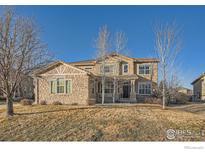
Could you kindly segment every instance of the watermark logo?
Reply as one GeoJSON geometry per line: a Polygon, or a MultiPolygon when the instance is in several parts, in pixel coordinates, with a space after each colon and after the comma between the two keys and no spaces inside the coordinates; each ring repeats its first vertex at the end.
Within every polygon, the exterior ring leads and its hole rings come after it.
{"type": "Polygon", "coordinates": [[[167,139],[172,140],[177,138],[178,137],[190,137],[194,138],[199,137],[205,137],[205,130],[197,130],[199,131],[195,130],[189,130],[175,129],[177,130],[172,129],[168,129],[167,131],[166,129],[166,135],[167,139]]]}
{"type": "Polygon", "coordinates": [[[175,139],[176,135],[176,134],[175,130],[171,129],[168,129],[166,132],[167,138],[171,140],[174,139],[175,139]]]}

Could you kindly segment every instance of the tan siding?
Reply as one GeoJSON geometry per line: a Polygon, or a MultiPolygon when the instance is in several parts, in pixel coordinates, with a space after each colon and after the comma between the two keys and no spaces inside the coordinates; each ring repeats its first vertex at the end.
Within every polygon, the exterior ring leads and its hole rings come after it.
{"type": "MultiPolygon", "coordinates": [[[[140,62],[134,62],[134,60],[130,58],[118,57],[109,57],[106,61],[106,65],[112,65],[116,66],[116,73],[106,74],[107,76],[118,75],[131,75],[135,74],[139,76],[140,77],[136,80],[135,81],[136,87],[135,85],[136,96],[138,92],[138,84],[139,82],[143,82],[147,81],[152,82],[152,90],[157,86],[158,78],[158,63],[156,62],[151,63],[149,62],[144,63],[140,62]],[[138,65],[140,64],[150,64],[152,67],[152,73],[154,74],[148,75],[138,75],[138,65]],[[128,73],[123,73],[122,65],[127,63],[128,65],[128,73]]],[[[99,62],[97,62],[94,66],[92,71],[91,72],[97,75],[101,75],[100,69],[101,67],[101,63],[99,62]]],[[[120,89],[120,90],[122,94],[122,86],[120,89]]],[[[80,68],[83,68],[81,65],[80,68]]]]}
{"type": "Polygon", "coordinates": [[[205,99],[205,79],[204,81],[205,77],[203,77],[203,80],[201,84],[202,84],[202,99],[205,99]]]}
{"type": "Polygon", "coordinates": [[[199,80],[198,81],[194,83],[193,87],[194,95],[197,96],[198,96],[198,92],[201,96],[202,94],[202,82],[203,81],[199,80]]]}
{"type": "Polygon", "coordinates": [[[135,63],[135,70],[136,68],[135,73],[137,74],[142,78],[149,80],[156,83],[158,82],[158,64],[156,63],[142,63],[138,64],[140,63],[135,63]],[[150,64],[152,67],[152,74],[148,75],[139,75],[138,72],[139,70],[138,69],[140,64],[150,64]]]}

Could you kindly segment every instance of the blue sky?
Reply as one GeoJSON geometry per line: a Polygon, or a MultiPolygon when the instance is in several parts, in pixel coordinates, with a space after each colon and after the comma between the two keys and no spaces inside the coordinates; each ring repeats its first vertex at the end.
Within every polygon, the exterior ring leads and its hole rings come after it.
{"type": "Polygon", "coordinates": [[[99,27],[106,24],[112,33],[121,30],[125,32],[128,38],[128,47],[130,55],[134,57],[151,57],[155,56],[154,51],[154,42],[153,25],[157,22],[170,22],[174,20],[183,30],[182,37],[183,47],[178,59],[180,72],[182,75],[183,84],[188,87],[191,87],[190,82],[203,72],[205,71],[205,6],[18,6],[15,10],[19,13],[28,16],[33,16],[42,29],[41,35],[44,42],[48,43],[49,50],[53,52],[57,58],[68,62],[73,61],[93,58],[95,54],[95,49],[93,45],[94,40],[97,36],[99,27]]]}

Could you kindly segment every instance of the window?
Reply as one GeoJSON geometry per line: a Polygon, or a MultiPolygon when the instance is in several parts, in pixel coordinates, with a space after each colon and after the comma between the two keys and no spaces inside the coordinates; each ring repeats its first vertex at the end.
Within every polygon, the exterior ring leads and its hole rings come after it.
{"type": "Polygon", "coordinates": [[[123,73],[128,73],[128,64],[123,64],[123,73]]]}
{"type": "Polygon", "coordinates": [[[144,65],[139,65],[139,74],[143,75],[147,75],[151,74],[151,66],[147,64],[142,64],[144,65]]]}
{"type": "Polygon", "coordinates": [[[201,99],[201,93],[199,92],[197,92],[197,99],[201,99]]]}
{"type": "Polygon", "coordinates": [[[72,89],[71,84],[71,80],[66,80],[66,93],[71,93],[71,87],[72,89]]]}
{"type": "Polygon", "coordinates": [[[113,93],[114,86],[112,81],[108,81],[106,82],[105,83],[105,93],[110,93],[108,94],[113,93]]]}
{"type": "MultiPolygon", "coordinates": [[[[112,95],[114,88],[114,86],[112,81],[106,81],[105,84],[105,90],[104,88],[105,92],[105,93],[110,94],[111,93],[112,95]]],[[[101,82],[98,82],[98,93],[102,93],[102,86],[101,82]]]]}
{"type": "Polygon", "coordinates": [[[72,80],[65,80],[60,78],[55,80],[50,81],[50,93],[53,94],[57,94],[55,93],[59,94],[62,94],[67,93],[65,94],[71,93],[72,86],[71,81],[72,80]]]}
{"type": "Polygon", "coordinates": [[[102,87],[101,82],[98,82],[98,93],[102,93],[102,87]]]}
{"type": "Polygon", "coordinates": [[[57,79],[57,93],[64,93],[65,86],[64,88],[65,85],[64,80],[65,79],[57,79]]]}
{"type": "Polygon", "coordinates": [[[95,95],[95,81],[92,80],[91,83],[91,89],[93,90],[91,90],[93,95],[94,93],[95,95]]]}
{"type": "Polygon", "coordinates": [[[50,82],[51,86],[50,84],[51,90],[52,95],[54,93],[56,93],[56,82],[54,81],[52,81],[50,82]]]}
{"type": "MultiPolygon", "coordinates": [[[[104,72],[107,73],[112,73],[114,68],[114,66],[112,65],[108,65],[104,66],[104,72]]],[[[101,65],[101,71],[103,74],[103,69],[101,65]]]]}
{"type": "Polygon", "coordinates": [[[138,86],[138,93],[142,95],[150,95],[151,93],[151,83],[145,82],[143,83],[139,83],[138,86]]]}

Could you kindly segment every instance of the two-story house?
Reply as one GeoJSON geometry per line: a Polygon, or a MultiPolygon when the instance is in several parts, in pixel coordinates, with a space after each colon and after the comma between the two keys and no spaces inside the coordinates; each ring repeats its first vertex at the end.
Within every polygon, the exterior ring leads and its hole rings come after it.
{"type": "Polygon", "coordinates": [[[205,73],[204,73],[197,78],[191,83],[193,86],[193,100],[196,101],[205,101],[205,73]]]}
{"type": "Polygon", "coordinates": [[[151,96],[154,90],[157,85],[158,77],[158,64],[159,60],[154,58],[132,58],[114,53],[107,56],[103,66],[101,60],[88,60],[76,62],[68,63],[60,62],[56,62],[39,71],[35,73],[35,98],[37,103],[44,100],[51,104],[54,101],[59,101],[66,104],[91,104],[100,103],[102,98],[102,76],[106,77],[105,78],[104,93],[105,91],[105,102],[108,103],[113,101],[113,97],[115,98],[115,102],[137,102],[147,97],[151,96]]]}

